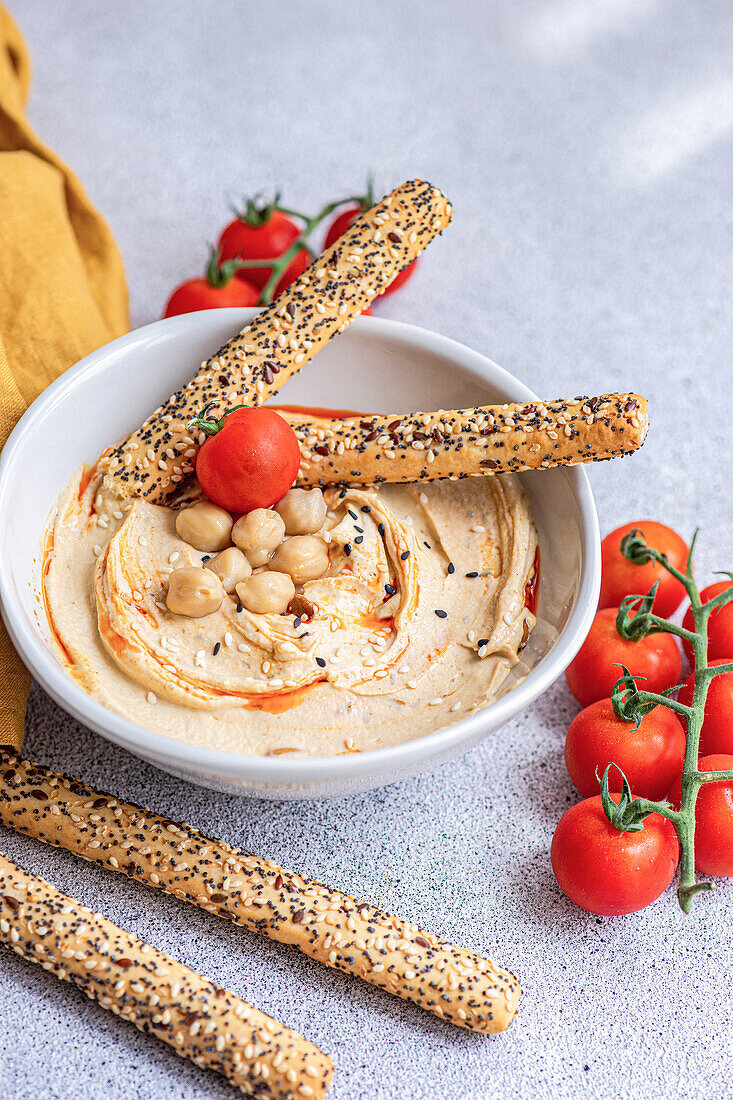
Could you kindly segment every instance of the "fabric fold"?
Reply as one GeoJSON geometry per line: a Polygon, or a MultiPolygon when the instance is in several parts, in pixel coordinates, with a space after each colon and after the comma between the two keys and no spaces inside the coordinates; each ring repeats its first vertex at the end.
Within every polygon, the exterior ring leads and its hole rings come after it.
{"type": "MultiPolygon", "coordinates": [[[[90,202],[76,176],[35,135],[24,114],[30,83],[30,61],[20,32],[5,8],[0,4],[0,448],[23,413],[40,392],[72,364],[129,328],[127,291],[121,257],[109,228],[90,202]]],[[[0,742],[21,749],[30,677],[14,650],[4,627],[0,629],[0,742]]]]}

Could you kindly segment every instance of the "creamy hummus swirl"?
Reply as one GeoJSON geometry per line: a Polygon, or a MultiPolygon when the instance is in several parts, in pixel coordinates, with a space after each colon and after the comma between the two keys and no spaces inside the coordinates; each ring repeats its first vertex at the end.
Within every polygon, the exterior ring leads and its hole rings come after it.
{"type": "Polygon", "coordinates": [[[68,667],[92,695],[141,724],[179,738],[245,752],[297,751],[322,754],[375,747],[420,736],[484,704],[499,690],[536,620],[525,600],[525,587],[534,567],[536,542],[525,498],[513,476],[325,492],[329,512],[323,532],[331,559],[327,575],[303,585],[302,592],[317,610],[310,622],[288,615],[251,613],[227,596],[219,612],[197,619],[174,615],[164,605],[170,571],[186,565],[201,566],[204,556],[176,535],[174,509],[138,501],[124,508],[106,497],[94,472],[80,471],[60,499],[52,525],[44,581],[46,605],[60,651],[68,667]]]}

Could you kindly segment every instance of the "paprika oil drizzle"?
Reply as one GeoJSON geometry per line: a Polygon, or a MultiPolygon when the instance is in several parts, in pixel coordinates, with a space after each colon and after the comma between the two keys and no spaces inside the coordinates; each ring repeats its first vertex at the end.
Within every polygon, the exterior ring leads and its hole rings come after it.
{"type": "Polygon", "coordinates": [[[349,419],[361,416],[362,414],[353,410],[282,404],[272,404],[268,403],[268,407],[277,411],[291,413],[319,419],[349,419]]]}
{"type": "Polygon", "coordinates": [[[530,576],[525,586],[525,606],[536,618],[539,595],[540,575],[540,553],[539,546],[536,546],[534,561],[530,576]]]}

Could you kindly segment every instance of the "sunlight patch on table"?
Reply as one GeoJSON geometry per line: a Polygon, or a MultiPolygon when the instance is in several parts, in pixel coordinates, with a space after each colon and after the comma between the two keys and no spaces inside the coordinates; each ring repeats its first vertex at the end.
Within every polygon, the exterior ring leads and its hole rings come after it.
{"type": "Polygon", "coordinates": [[[634,183],[641,185],[654,182],[681,167],[716,143],[727,137],[733,129],[733,78],[725,76],[669,97],[666,101],[649,110],[620,141],[619,146],[612,154],[619,172],[634,183]]]}
{"type": "Polygon", "coordinates": [[[526,43],[532,51],[548,60],[562,61],[575,56],[594,42],[618,31],[631,30],[635,24],[660,6],[660,0],[551,0],[544,8],[532,16],[525,29],[523,36],[526,43]]]}

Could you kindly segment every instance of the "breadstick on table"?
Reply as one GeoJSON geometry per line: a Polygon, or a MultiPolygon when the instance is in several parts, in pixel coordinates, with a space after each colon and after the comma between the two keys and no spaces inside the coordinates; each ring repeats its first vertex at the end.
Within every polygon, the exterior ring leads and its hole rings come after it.
{"type": "Polygon", "coordinates": [[[0,748],[0,823],[131,876],[277,941],[292,944],[309,956],[329,966],[357,976],[401,998],[410,1000],[451,1023],[483,1034],[503,1031],[513,1020],[521,990],[515,977],[490,961],[363,902],[204,835],[186,824],[179,824],[35,764],[20,760],[10,748],[0,748]]]}
{"type": "Polygon", "coordinates": [[[425,181],[409,180],[355,220],[351,227],[245,328],[202,365],[193,379],[161,406],[135,432],[104,456],[108,486],[123,497],[141,496],[153,503],[163,502],[193,469],[197,449],[205,437],[187,429],[188,422],[212,402],[212,415],[220,415],[235,405],[258,406],[266,401],[335,335],[343,330],[449,223],[453,212],[444,194],[425,181]]]}
{"type": "Polygon", "coordinates": [[[349,419],[315,419],[283,410],[281,414],[292,424],[300,444],[302,460],[296,484],[302,487],[349,483],[409,482],[517,471],[598,461],[630,453],[642,446],[648,427],[647,403],[642,396],[624,393],[545,402],[527,402],[429,413],[371,414],[349,419]]]}
{"type": "Polygon", "coordinates": [[[80,987],[91,998],[145,1032],[152,1034],[198,1065],[222,1073],[245,1094],[280,1100],[323,1097],[331,1082],[333,1067],[329,1058],[304,1038],[179,962],[128,933],[35,875],[29,874],[0,854],[0,940],[8,944],[16,953],[80,987]]]}

